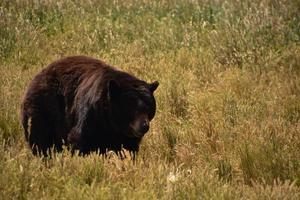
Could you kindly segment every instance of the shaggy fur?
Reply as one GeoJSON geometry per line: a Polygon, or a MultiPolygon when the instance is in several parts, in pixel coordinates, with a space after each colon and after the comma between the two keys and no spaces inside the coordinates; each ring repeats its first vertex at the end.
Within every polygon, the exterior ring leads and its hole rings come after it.
{"type": "Polygon", "coordinates": [[[158,82],[149,84],[125,72],[119,70],[99,60],[83,56],[76,56],[62,59],[52,63],[35,77],[30,84],[22,104],[21,114],[25,137],[29,144],[34,154],[41,154],[48,155],[49,151],[53,146],[56,151],[61,151],[63,144],[70,146],[72,150],[79,150],[83,155],[92,151],[98,151],[103,154],[108,150],[119,151],[124,148],[133,152],[137,152],[142,138],[149,128],[149,122],[153,119],[156,109],[155,99],[153,93],[158,86],[158,82]]]}

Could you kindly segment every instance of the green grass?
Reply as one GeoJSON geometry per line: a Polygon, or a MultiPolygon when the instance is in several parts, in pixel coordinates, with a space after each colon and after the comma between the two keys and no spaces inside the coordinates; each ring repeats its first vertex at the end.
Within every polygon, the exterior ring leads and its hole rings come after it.
{"type": "Polygon", "coordinates": [[[182,0],[150,1],[127,0],[123,1],[51,1],[16,1],[0,0],[0,188],[0,199],[300,199],[300,11],[300,1],[203,1],[186,1],[182,0]],[[143,140],[140,153],[135,164],[128,160],[120,161],[113,155],[106,159],[94,154],[86,157],[70,156],[69,151],[56,155],[52,160],[46,160],[32,156],[25,142],[19,119],[20,103],[26,87],[35,74],[52,61],[65,56],[79,54],[96,57],[148,81],[159,80],[160,86],[156,93],[158,110],[150,131],[143,140]]]}

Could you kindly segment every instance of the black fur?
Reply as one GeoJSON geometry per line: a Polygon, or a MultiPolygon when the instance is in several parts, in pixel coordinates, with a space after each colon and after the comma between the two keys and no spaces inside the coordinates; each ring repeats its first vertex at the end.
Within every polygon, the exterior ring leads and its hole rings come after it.
{"type": "Polygon", "coordinates": [[[71,146],[72,150],[79,150],[81,154],[86,154],[92,151],[98,151],[104,154],[107,150],[120,151],[122,147],[133,152],[137,152],[143,135],[147,129],[143,132],[140,131],[140,124],[146,124],[153,119],[156,109],[156,104],[153,93],[158,86],[158,82],[149,84],[127,73],[110,66],[99,60],[83,56],[74,56],[65,58],[52,63],[35,77],[30,84],[23,101],[21,113],[25,136],[34,154],[41,154],[48,155],[49,149],[53,147],[57,151],[61,151],[63,144],[71,146]]]}

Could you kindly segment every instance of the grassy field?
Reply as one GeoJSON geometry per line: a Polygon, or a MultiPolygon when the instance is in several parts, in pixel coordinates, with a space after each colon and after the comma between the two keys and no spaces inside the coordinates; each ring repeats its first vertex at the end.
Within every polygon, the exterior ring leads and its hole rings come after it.
{"type": "Polygon", "coordinates": [[[42,0],[0,0],[0,199],[170,199],[300,199],[300,2],[283,0],[210,1],[206,0],[164,0],[160,1],[144,0],[104,1],[42,0]],[[52,61],[65,56],[80,54],[96,57],[148,81],[159,80],[160,86],[156,92],[158,110],[150,131],[143,140],[136,164],[128,160],[120,161],[113,155],[106,159],[94,154],[86,157],[72,156],[66,151],[49,160],[33,157],[25,142],[19,119],[20,102],[28,84],[35,74],[52,61]]]}

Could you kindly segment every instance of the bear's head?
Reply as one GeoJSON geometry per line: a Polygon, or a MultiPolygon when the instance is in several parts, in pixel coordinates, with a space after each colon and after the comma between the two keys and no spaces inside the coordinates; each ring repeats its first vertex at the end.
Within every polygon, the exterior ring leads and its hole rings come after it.
{"type": "Polygon", "coordinates": [[[130,82],[130,84],[119,84],[116,80],[112,80],[108,82],[108,97],[110,113],[110,119],[115,130],[120,133],[128,137],[133,138],[142,138],[147,131],[149,130],[150,122],[154,117],[156,110],[156,102],[153,93],[157,88],[159,84],[157,81],[149,84],[143,81],[130,82]]]}

